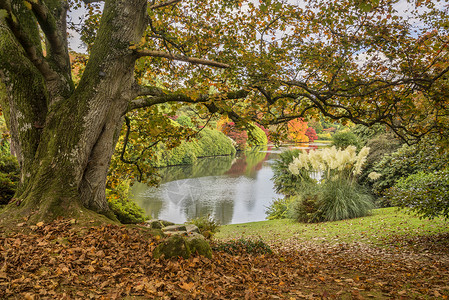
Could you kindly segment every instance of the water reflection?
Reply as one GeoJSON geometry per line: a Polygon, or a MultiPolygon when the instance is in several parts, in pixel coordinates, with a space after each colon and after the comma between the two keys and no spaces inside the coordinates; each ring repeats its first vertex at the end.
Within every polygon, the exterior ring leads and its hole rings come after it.
{"type": "Polygon", "coordinates": [[[211,215],[222,224],[240,223],[264,220],[266,207],[270,204],[272,200],[281,196],[274,192],[273,185],[271,178],[273,174],[270,165],[278,157],[279,153],[288,148],[274,149],[265,147],[246,152],[235,158],[231,157],[219,157],[199,159],[194,165],[170,167],[161,169],[162,183],[158,188],[150,187],[137,183],[133,188],[134,199],[146,212],[152,218],[158,218],[180,223],[198,217],[211,215]]]}

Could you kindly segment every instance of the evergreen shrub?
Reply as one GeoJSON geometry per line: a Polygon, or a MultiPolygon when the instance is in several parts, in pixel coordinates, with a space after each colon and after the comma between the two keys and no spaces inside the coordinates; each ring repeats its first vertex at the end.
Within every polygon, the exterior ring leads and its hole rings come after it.
{"type": "Polygon", "coordinates": [[[0,205],[6,204],[11,200],[15,193],[17,188],[18,183],[20,179],[20,169],[17,160],[14,156],[0,154],[0,205]]]}
{"type": "Polygon", "coordinates": [[[358,148],[360,147],[360,143],[358,137],[353,133],[348,131],[346,132],[339,132],[335,133],[332,137],[332,145],[336,147],[338,149],[344,149],[351,145],[356,147],[358,148]]]}
{"type": "Polygon", "coordinates": [[[449,169],[445,169],[443,170],[430,173],[421,171],[406,177],[399,179],[397,183],[387,192],[387,196],[393,204],[401,207],[402,208],[409,208],[421,217],[433,219],[435,217],[442,216],[449,219],[449,169]]]}
{"type": "Polygon", "coordinates": [[[144,222],[147,218],[143,209],[138,206],[135,202],[131,200],[132,196],[130,193],[130,181],[124,181],[112,190],[108,189],[106,190],[108,203],[111,209],[119,221],[124,224],[133,224],[140,223],[144,222]]]}

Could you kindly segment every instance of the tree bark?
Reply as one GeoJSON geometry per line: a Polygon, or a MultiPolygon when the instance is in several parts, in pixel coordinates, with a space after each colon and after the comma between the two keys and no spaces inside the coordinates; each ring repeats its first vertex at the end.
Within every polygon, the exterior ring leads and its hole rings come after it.
{"type": "MultiPolygon", "coordinates": [[[[22,173],[22,180],[13,205],[9,209],[19,210],[21,214],[32,214],[34,219],[46,219],[64,215],[77,216],[86,208],[107,215],[111,215],[105,195],[106,177],[109,165],[120,131],[124,115],[133,96],[135,54],[129,49],[130,44],[140,40],[146,25],[146,0],[112,0],[106,1],[99,31],[87,65],[78,87],[74,90],[69,71],[66,67],[67,49],[65,25],[61,25],[61,14],[65,14],[63,3],[55,1],[42,1],[59,13],[56,17],[58,26],[52,29],[60,36],[64,36],[64,44],[52,43],[45,61],[49,62],[50,70],[43,68],[31,59],[30,49],[25,49],[27,45],[12,28],[7,19],[0,21],[0,73],[7,92],[6,100],[1,103],[2,107],[9,115],[13,150],[20,162],[22,173]]],[[[34,38],[35,31],[22,27],[24,34],[34,38]]],[[[21,21],[20,14],[16,12],[16,18],[21,21]]],[[[3,2],[0,8],[5,7],[3,2]]]]}

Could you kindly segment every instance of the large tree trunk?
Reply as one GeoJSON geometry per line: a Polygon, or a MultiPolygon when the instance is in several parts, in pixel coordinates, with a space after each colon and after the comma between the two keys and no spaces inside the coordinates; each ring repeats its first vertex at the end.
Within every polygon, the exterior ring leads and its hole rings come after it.
{"type": "MultiPolygon", "coordinates": [[[[110,214],[105,195],[106,177],[109,165],[119,134],[124,115],[133,96],[132,90],[134,82],[134,65],[135,59],[129,47],[132,42],[139,41],[145,27],[146,0],[106,0],[100,28],[85,71],[78,87],[73,89],[68,82],[70,74],[65,65],[68,55],[65,38],[61,49],[48,49],[48,60],[53,60],[50,77],[41,66],[31,61],[29,51],[16,51],[24,47],[12,30],[7,28],[7,22],[0,23],[0,63],[1,77],[7,91],[7,98],[1,104],[3,109],[7,112],[10,125],[13,149],[20,162],[22,173],[22,180],[13,205],[10,206],[10,210],[17,210],[22,214],[31,214],[34,219],[45,219],[63,215],[80,215],[82,210],[89,209],[106,215],[110,214]]],[[[26,30],[31,35],[36,29],[32,23],[26,30]]],[[[65,22],[65,10],[60,11],[61,22],[65,22]]]]}

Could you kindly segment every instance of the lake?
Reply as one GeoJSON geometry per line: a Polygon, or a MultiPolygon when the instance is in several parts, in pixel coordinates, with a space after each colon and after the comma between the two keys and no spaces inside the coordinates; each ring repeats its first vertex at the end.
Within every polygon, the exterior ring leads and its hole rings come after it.
{"type": "Polygon", "coordinates": [[[132,191],[135,202],[153,219],[161,219],[171,221],[175,223],[183,223],[190,219],[209,215],[223,225],[266,220],[265,211],[272,201],[281,196],[276,193],[271,179],[273,172],[270,166],[279,157],[279,153],[289,148],[299,148],[308,149],[320,147],[321,143],[315,145],[299,147],[294,146],[278,148],[271,147],[257,148],[240,154],[236,157],[216,157],[199,159],[194,165],[168,167],[160,169],[162,181],[159,187],[149,187],[143,184],[134,184],[132,191]]]}

